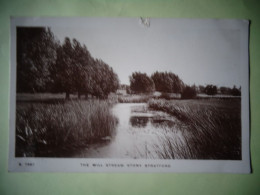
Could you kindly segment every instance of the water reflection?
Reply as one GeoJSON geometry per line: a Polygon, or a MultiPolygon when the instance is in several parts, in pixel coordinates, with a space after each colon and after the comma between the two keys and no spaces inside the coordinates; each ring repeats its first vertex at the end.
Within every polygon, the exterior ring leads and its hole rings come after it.
{"type": "Polygon", "coordinates": [[[149,120],[149,119],[148,117],[136,116],[132,116],[131,118],[130,116],[130,121],[129,121],[132,127],[137,127],[142,128],[146,127],[149,120]]]}
{"type": "Polygon", "coordinates": [[[139,116],[131,116],[129,122],[129,124],[133,127],[141,128],[145,128],[147,126],[148,122],[150,122],[152,126],[156,128],[169,127],[173,127],[175,123],[172,121],[166,119],[155,117],[139,116]]]}
{"type": "Polygon", "coordinates": [[[121,103],[115,105],[112,109],[112,113],[118,118],[118,122],[116,128],[115,135],[104,140],[107,141],[103,143],[99,143],[101,142],[90,144],[87,148],[76,155],[77,157],[92,158],[116,158],[139,159],[156,158],[160,158],[156,145],[160,145],[161,141],[161,136],[163,136],[168,130],[172,131],[172,128],[167,128],[175,123],[172,117],[162,112],[155,111],[149,110],[147,105],[143,103],[121,103]]]}

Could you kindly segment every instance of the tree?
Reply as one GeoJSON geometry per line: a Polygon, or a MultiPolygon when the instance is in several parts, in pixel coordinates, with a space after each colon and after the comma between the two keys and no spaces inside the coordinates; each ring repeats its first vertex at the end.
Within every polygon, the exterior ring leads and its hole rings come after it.
{"type": "Polygon", "coordinates": [[[184,84],[180,78],[178,76],[171,72],[160,72],[156,71],[158,72],[153,73],[151,77],[154,82],[156,91],[158,91],[168,93],[179,93],[183,90],[184,86],[184,84]]]}
{"type": "Polygon", "coordinates": [[[201,85],[199,85],[198,89],[199,87],[199,93],[204,93],[205,91],[205,86],[201,85]]]}
{"type": "Polygon", "coordinates": [[[66,37],[63,45],[59,48],[58,52],[58,56],[56,65],[56,69],[53,71],[54,73],[56,87],[59,87],[58,91],[66,92],[66,98],[69,98],[69,94],[77,92],[80,99],[81,94],[85,94],[87,98],[90,93],[91,94],[99,98],[106,98],[110,92],[114,92],[118,88],[119,84],[118,76],[114,72],[111,67],[101,60],[94,59],[91,55],[87,49],[85,45],[82,45],[75,39],[71,42],[69,38],[66,37]]]}
{"type": "Polygon", "coordinates": [[[208,95],[213,95],[217,94],[217,87],[214,85],[207,85],[205,88],[205,93],[208,95]]]}
{"type": "Polygon", "coordinates": [[[231,94],[234,96],[241,96],[241,86],[239,89],[235,87],[237,86],[234,86],[231,91],[231,94]]]}
{"type": "Polygon", "coordinates": [[[92,65],[93,67],[94,60],[91,55],[87,48],[84,44],[82,45],[75,39],[73,39],[73,45],[72,43],[73,51],[73,62],[74,66],[73,71],[73,79],[74,77],[73,83],[74,89],[78,94],[79,99],[81,95],[82,94],[86,94],[91,93],[92,90],[91,75],[93,75],[93,70],[92,65]]]}
{"type": "Polygon", "coordinates": [[[52,75],[54,86],[55,84],[54,90],[57,92],[65,92],[66,94],[66,99],[69,99],[70,94],[75,91],[75,87],[73,82],[75,78],[75,69],[73,55],[74,54],[72,45],[70,39],[66,37],[63,44],[57,50],[57,58],[55,67],[52,68],[52,75]]]}
{"type": "Polygon", "coordinates": [[[220,92],[221,94],[230,95],[232,94],[232,89],[230,87],[226,87],[222,86],[220,88],[220,92]]]}
{"type": "Polygon", "coordinates": [[[155,90],[155,86],[153,81],[146,73],[134,72],[130,77],[130,87],[131,91],[135,92],[136,93],[150,93],[154,91],[155,90]]]}
{"type": "Polygon", "coordinates": [[[45,92],[50,90],[49,85],[51,81],[50,71],[50,67],[54,65],[56,61],[57,55],[56,50],[58,46],[58,41],[56,41],[53,34],[49,28],[39,27],[17,27],[17,92],[45,92]]]}
{"type": "Polygon", "coordinates": [[[53,35],[49,28],[17,28],[17,92],[43,92],[66,93],[66,98],[69,99],[71,93],[78,93],[79,99],[82,93],[88,96],[89,93],[100,98],[106,98],[110,92],[115,92],[119,85],[119,80],[117,75],[110,66],[101,60],[94,59],[91,55],[86,46],[75,39],[65,38],[63,44],[61,44],[55,40],[53,35]]]}
{"type": "Polygon", "coordinates": [[[185,87],[181,94],[181,98],[184,99],[191,99],[196,98],[196,96],[197,94],[195,85],[191,86],[193,87],[187,86],[185,87]]]}
{"type": "Polygon", "coordinates": [[[241,96],[241,87],[238,89],[234,84],[233,88],[227,87],[223,87],[225,86],[220,87],[220,90],[221,94],[231,95],[236,96],[241,96]]]}
{"type": "Polygon", "coordinates": [[[119,80],[117,75],[113,70],[111,67],[101,60],[95,60],[94,67],[93,66],[94,70],[92,77],[92,83],[93,85],[92,90],[92,94],[97,97],[102,98],[107,98],[110,92],[115,92],[119,87],[119,80]]]}

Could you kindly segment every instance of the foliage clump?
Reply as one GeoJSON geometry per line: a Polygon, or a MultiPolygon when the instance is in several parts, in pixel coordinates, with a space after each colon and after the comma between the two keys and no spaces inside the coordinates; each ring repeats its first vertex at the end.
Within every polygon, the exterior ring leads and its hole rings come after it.
{"type": "Polygon", "coordinates": [[[135,92],[136,93],[150,93],[155,91],[155,86],[153,81],[146,73],[134,72],[130,77],[130,87],[131,91],[135,92]]]}
{"type": "Polygon", "coordinates": [[[182,80],[175,74],[171,72],[161,72],[155,71],[157,72],[153,73],[151,77],[155,85],[156,92],[157,91],[168,93],[181,93],[185,86],[182,80]]]}
{"type": "Polygon", "coordinates": [[[213,95],[217,94],[217,86],[213,85],[207,85],[204,90],[207,95],[213,95]]]}
{"type": "Polygon", "coordinates": [[[195,86],[191,87],[190,86],[186,86],[181,94],[181,98],[184,99],[192,99],[196,98],[197,94],[195,86]]]}
{"type": "Polygon", "coordinates": [[[91,55],[86,46],[75,39],[71,39],[66,37],[63,44],[56,40],[50,28],[44,28],[40,27],[34,28],[27,28],[21,27],[17,29],[17,92],[22,93],[36,93],[40,92],[44,93],[48,92],[59,93],[66,93],[66,98],[69,98],[70,94],[77,93],[79,97],[83,94],[87,96],[90,94],[99,98],[107,98],[108,94],[117,90],[119,86],[119,80],[117,75],[110,66],[100,59],[94,59],[91,55]]]}

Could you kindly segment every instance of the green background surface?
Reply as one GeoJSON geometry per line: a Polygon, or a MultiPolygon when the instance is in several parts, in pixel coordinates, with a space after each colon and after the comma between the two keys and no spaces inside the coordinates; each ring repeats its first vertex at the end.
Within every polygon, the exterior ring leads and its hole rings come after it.
{"type": "Polygon", "coordinates": [[[89,194],[176,194],[260,194],[260,124],[259,120],[260,110],[260,89],[259,85],[260,77],[260,1],[242,0],[174,0],[170,1],[142,0],[102,0],[98,1],[68,0],[50,0],[46,1],[40,0],[0,0],[0,110],[0,194],[89,194]],[[10,54],[10,16],[22,16],[37,17],[50,16],[54,17],[59,16],[111,17],[156,17],[163,18],[167,17],[176,18],[231,18],[248,19],[251,21],[250,34],[250,87],[251,121],[251,155],[253,174],[187,174],[173,173],[165,174],[115,173],[111,174],[101,173],[14,173],[8,173],[7,169],[8,165],[9,119],[10,54]]]}

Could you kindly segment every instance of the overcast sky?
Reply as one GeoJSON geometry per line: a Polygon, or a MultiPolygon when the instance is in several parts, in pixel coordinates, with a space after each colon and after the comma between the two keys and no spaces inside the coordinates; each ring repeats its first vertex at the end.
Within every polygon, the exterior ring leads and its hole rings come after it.
{"type": "Polygon", "coordinates": [[[51,30],[58,39],[63,42],[65,37],[75,38],[86,45],[93,57],[101,59],[112,67],[119,77],[121,84],[129,84],[129,76],[135,71],[145,72],[149,75],[156,71],[170,71],[176,74],[187,84],[214,84],[220,86],[228,86],[233,87],[233,85],[240,86],[241,74],[240,70],[241,62],[240,56],[241,52],[240,43],[240,32],[236,22],[219,20],[196,20],[150,19],[150,27],[144,27],[138,18],[126,19],[96,19],[92,19],[69,20],[51,24],[51,30]]]}

